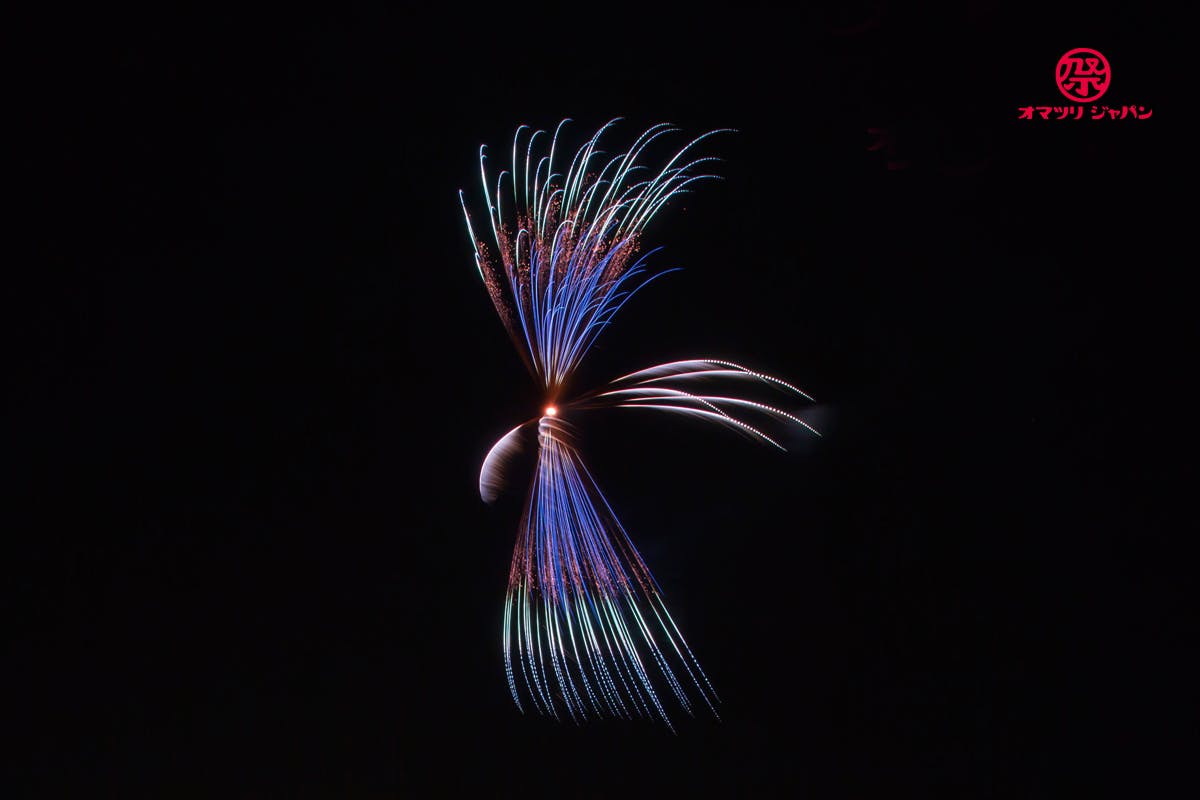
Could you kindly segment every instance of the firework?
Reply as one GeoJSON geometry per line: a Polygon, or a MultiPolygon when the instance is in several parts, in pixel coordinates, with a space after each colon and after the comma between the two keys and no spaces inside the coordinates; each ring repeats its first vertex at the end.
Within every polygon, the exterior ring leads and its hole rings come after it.
{"type": "Polygon", "coordinates": [[[501,320],[531,374],[545,390],[543,413],[502,436],[485,458],[480,476],[480,495],[489,503],[499,495],[514,455],[531,446],[536,448],[536,467],[522,515],[510,572],[503,621],[503,656],[509,687],[517,707],[579,722],[592,716],[653,717],[670,726],[669,698],[690,715],[703,705],[715,715],[718,697],[667,608],[661,590],[581,458],[573,434],[573,419],[588,411],[621,408],[670,412],[710,421],[783,450],[781,443],[764,429],[773,424],[795,424],[817,433],[794,413],[713,385],[744,386],[752,384],[811,402],[810,396],[784,381],[721,359],[694,359],[663,364],[625,375],[594,391],[567,397],[568,382],[601,332],[633,294],[667,270],[650,272],[642,235],[651,221],[672,199],[715,176],[706,171],[718,159],[693,155],[699,145],[722,130],[692,139],[655,171],[641,163],[650,149],[679,130],[665,123],[650,127],[615,157],[600,150],[600,139],[616,120],[604,125],[567,160],[557,149],[565,120],[550,134],[521,126],[514,137],[510,164],[491,179],[485,147],[480,149],[480,170],[488,221],[478,231],[459,192],[477,268],[501,320]]]}

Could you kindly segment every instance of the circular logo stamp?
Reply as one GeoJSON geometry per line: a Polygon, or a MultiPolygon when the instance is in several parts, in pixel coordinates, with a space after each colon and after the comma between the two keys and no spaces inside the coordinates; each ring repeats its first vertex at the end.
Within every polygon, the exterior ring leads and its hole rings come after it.
{"type": "Polygon", "coordinates": [[[1059,60],[1056,67],[1056,81],[1060,90],[1068,99],[1078,102],[1089,102],[1097,100],[1107,91],[1111,78],[1109,62],[1099,51],[1088,48],[1075,48],[1064,54],[1059,60]]]}

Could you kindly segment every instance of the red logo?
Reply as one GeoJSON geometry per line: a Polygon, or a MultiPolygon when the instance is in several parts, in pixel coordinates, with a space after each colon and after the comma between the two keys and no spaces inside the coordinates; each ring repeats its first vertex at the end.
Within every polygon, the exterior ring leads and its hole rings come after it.
{"type": "Polygon", "coordinates": [[[1056,69],[1056,81],[1060,90],[1068,99],[1078,102],[1090,102],[1098,99],[1107,91],[1111,78],[1109,62],[1100,52],[1089,48],[1076,48],[1067,52],[1059,59],[1056,69]]]}
{"type": "Polygon", "coordinates": [[[1059,60],[1056,67],[1056,82],[1063,95],[1073,103],[1061,106],[1048,105],[1042,106],[1018,106],[1020,120],[1031,120],[1036,118],[1062,120],[1067,119],[1114,120],[1121,119],[1144,120],[1153,117],[1153,109],[1142,105],[1099,105],[1091,104],[1107,93],[1111,79],[1111,70],[1108,60],[1098,51],[1088,48],[1075,48],[1065,53],[1059,60]]]}

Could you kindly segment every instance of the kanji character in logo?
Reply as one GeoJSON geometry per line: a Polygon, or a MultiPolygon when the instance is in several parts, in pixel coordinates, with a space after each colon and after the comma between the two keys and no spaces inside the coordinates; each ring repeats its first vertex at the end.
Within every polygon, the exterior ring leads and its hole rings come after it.
{"type": "Polygon", "coordinates": [[[1075,48],[1064,54],[1060,59],[1056,67],[1056,81],[1061,92],[1068,98],[1077,102],[1089,102],[1097,100],[1106,92],[1111,80],[1111,71],[1107,59],[1098,51],[1088,48],[1075,48]]]}

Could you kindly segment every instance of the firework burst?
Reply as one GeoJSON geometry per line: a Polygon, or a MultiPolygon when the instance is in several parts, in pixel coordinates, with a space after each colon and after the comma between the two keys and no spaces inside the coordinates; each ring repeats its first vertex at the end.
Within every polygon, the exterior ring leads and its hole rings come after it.
{"type": "Polygon", "coordinates": [[[487,215],[486,240],[478,234],[461,191],[460,197],[478,271],[513,343],[545,394],[544,412],[501,437],[485,458],[480,477],[480,496],[491,503],[505,485],[505,468],[525,446],[536,446],[536,467],[522,515],[508,583],[503,622],[503,655],[509,687],[517,707],[580,721],[593,716],[652,717],[672,726],[667,708],[671,698],[690,715],[703,705],[715,715],[718,697],[667,608],[661,590],[579,455],[568,419],[588,410],[623,408],[676,413],[716,423],[783,450],[781,443],[764,429],[773,424],[795,424],[817,433],[794,413],[715,385],[734,387],[752,384],[811,402],[809,395],[783,381],[722,359],[694,359],[658,365],[620,377],[601,388],[565,399],[567,383],[601,332],[636,291],[667,271],[649,272],[642,236],[648,224],[673,198],[716,176],[705,170],[718,159],[693,155],[699,145],[722,129],[691,140],[655,171],[641,163],[651,145],[679,131],[665,122],[648,128],[624,152],[611,156],[600,149],[601,138],[617,121],[604,124],[568,161],[556,151],[565,120],[550,134],[521,126],[514,137],[509,165],[490,178],[485,147],[480,149],[480,170],[487,215]]]}

